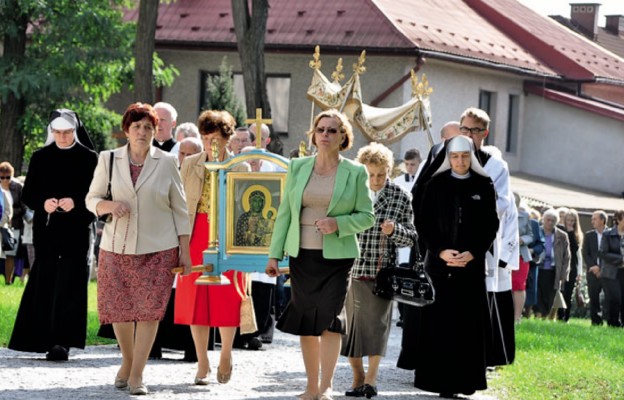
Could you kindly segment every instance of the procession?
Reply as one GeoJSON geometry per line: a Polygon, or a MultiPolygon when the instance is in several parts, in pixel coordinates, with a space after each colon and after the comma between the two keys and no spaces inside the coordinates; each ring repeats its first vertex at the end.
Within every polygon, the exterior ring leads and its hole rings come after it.
{"type": "MultiPolygon", "coordinates": [[[[271,71],[252,89],[248,50],[239,45],[240,65],[230,65],[224,55],[215,74],[201,68],[201,94],[192,101],[173,86],[173,64],[157,71],[168,84],[141,88],[137,73],[133,93],[111,98],[108,105],[120,112],[107,130],[93,121],[93,111],[72,100],[49,105],[28,119],[41,139],[16,142],[0,164],[1,267],[5,280],[1,301],[0,399],[119,398],[142,396],[164,400],[205,398],[330,400],[355,397],[485,399],[542,398],[619,398],[624,388],[615,378],[624,368],[622,357],[598,350],[620,341],[624,320],[624,190],[620,174],[604,167],[596,178],[593,147],[587,147],[587,159],[560,156],[583,137],[562,138],[561,133],[591,122],[609,143],[601,155],[610,157],[620,139],[611,135],[622,128],[624,111],[613,104],[612,87],[586,86],[583,104],[564,96],[568,63],[536,51],[507,62],[503,50],[484,63],[479,57],[463,72],[474,74],[475,87],[450,82],[446,71],[471,58],[457,45],[462,62],[440,56],[446,45],[418,46],[417,64],[383,66],[384,51],[355,42],[342,49],[329,43],[307,47],[307,56],[292,56],[293,75],[274,72],[287,63],[271,60],[273,40],[292,40],[271,36],[271,21],[296,22],[273,12],[265,2],[254,4],[251,24],[268,23],[267,46],[255,61],[271,71]],[[609,373],[584,389],[574,365],[609,362],[609,373]],[[553,358],[560,373],[542,379],[534,388],[521,383],[541,375],[553,358]],[[356,60],[346,71],[341,53],[356,60]],[[509,76],[479,76],[479,69],[509,76]],[[512,79],[522,83],[523,93],[516,91],[512,79]],[[559,115],[560,126],[552,127],[553,115],[559,115]]],[[[163,45],[177,25],[167,15],[192,18],[186,1],[155,5],[159,17],[155,39],[165,60],[185,50],[163,45]]],[[[527,8],[517,9],[531,24],[565,36],[571,45],[617,64],[621,57],[587,44],[527,8]]],[[[447,0],[471,18],[488,18],[491,37],[506,32],[505,17],[458,0],[447,0]]],[[[604,86],[624,77],[605,66],[584,69],[604,86]]],[[[216,6],[233,13],[232,41],[242,40],[241,8],[235,3],[216,6]]],[[[571,5],[572,19],[596,9],[571,5]]],[[[124,10],[126,18],[142,18],[142,7],[124,10]]],[[[519,34],[512,40],[549,42],[554,36],[529,39],[519,34]]],[[[428,18],[439,18],[445,13],[422,6],[428,18]]],[[[298,11],[297,18],[307,22],[317,11],[298,11]]],[[[398,11],[383,2],[375,6],[389,15],[398,11]]],[[[352,12],[352,5],[332,16],[338,20],[352,12]]],[[[187,81],[189,65],[181,61],[182,81],[187,81]]],[[[419,43],[407,29],[401,39],[419,43]]],[[[516,0],[491,0],[522,8],[516,0]]],[[[389,19],[383,23],[396,27],[404,21],[389,19]]],[[[292,7],[275,0],[271,9],[292,7]]],[[[365,13],[357,17],[362,22],[373,16],[365,13]]]]}

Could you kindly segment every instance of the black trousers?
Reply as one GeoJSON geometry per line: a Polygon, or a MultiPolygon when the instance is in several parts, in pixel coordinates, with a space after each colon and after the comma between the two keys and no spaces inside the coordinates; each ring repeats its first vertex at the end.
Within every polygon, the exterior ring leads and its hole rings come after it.
{"type": "Polygon", "coordinates": [[[587,280],[589,299],[590,307],[590,311],[591,321],[593,325],[601,325],[603,322],[603,315],[606,316],[606,313],[601,312],[600,293],[603,289],[602,281],[598,278],[592,273],[588,272],[586,276],[587,280]]]}
{"type": "Polygon", "coordinates": [[[253,337],[257,337],[261,335],[270,341],[272,340],[273,332],[272,328],[274,320],[272,314],[274,295],[274,290],[276,285],[267,283],[252,281],[252,292],[253,305],[256,318],[256,322],[259,330],[250,334],[241,335],[239,330],[237,329],[234,342],[234,347],[238,348],[242,348],[247,341],[253,337]]]}
{"type": "Polygon", "coordinates": [[[623,299],[624,289],[624,270],[619,268],[616,279],[612,279],[600,278],[605,292],[605,298],[607,305],[607,322],[609,326],[618,327],[622,326],[622,322],[624,322],[624,303],[623,299]]]}
{"type": "Polygon", "coordinates": [[[576,284],[578,273],[576,269],[571,269],[570,271],[569,278],[562,289],[563,296],[567,309],[558,309],[558,316],[559,320],[564,321],[569,321],[572,305],[572,298],[576,284]]]}
{"type": "Polygon", "coordinates": [[[538,300],[534,312],[539,313],[543,316],[547,316],[552,308],[556,292],[554,287],[556,272],[554,269],[539,269],[538,276],[538,300]]]}

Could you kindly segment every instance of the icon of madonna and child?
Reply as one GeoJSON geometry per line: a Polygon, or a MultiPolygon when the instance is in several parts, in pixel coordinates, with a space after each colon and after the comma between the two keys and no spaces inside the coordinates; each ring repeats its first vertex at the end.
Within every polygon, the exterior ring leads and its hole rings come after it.
{"type": "MultiPolygon", "coordinates": [[[[235,236],[234,245],[245,247],[269,247],[277,212],[276,208],[272,206],[273,200],[268,188],[262,185],[254,184],[245,189],[242,198],[242,212],[236,220],[235,236]]],[[[239,209],[240,205],[238,203],[235,208],[239,209]]]]}

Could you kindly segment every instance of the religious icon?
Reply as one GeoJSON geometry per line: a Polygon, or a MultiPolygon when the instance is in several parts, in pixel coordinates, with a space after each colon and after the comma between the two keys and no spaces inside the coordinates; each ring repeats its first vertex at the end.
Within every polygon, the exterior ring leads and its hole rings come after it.
{"type": "Polygon", "coordinates": [[[227,178],[228,196],[227,202],[228,206],[226,212],[228,221],[227,226],[234,228],[227,231],[226,253],[261,254],[268,253],[274,225],[285,179],[285,174],[277,173],[230,173],[227,178]]]}

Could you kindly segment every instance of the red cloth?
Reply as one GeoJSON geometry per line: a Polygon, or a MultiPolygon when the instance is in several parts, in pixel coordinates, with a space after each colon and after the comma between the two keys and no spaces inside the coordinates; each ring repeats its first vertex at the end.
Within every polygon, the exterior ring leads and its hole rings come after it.
{"type": "MultiPolygon", "coordinates": [[[[238,327],[240,323],[240,314],[241,298],[233,284],[220,286],[195,285],[195,280],[202,274],[197,272],[187,276],[178,276],[176,287],[176,294],[174,306],[174,323],[186,325],[196,325],[218,327],[238,327]]],[[[190,242],[190,252],[192,265],[203,265],[203,252],[208,247],[209,233],[208,215],[204,213],[197,213],[190,242]]],[[[234,270],[223,273],[233,283],[234,270]]],[[[243,273],[237,273],[237,279],[242,288],[243,273]]]]}
{"type": "Polygon", "coordinates": [[[512,291],[522,291],[526,290],[526,284],[530,266],[529,262],[524,261],[520,255],[519,266],[519,270],[512,270],[512,291]]]}

